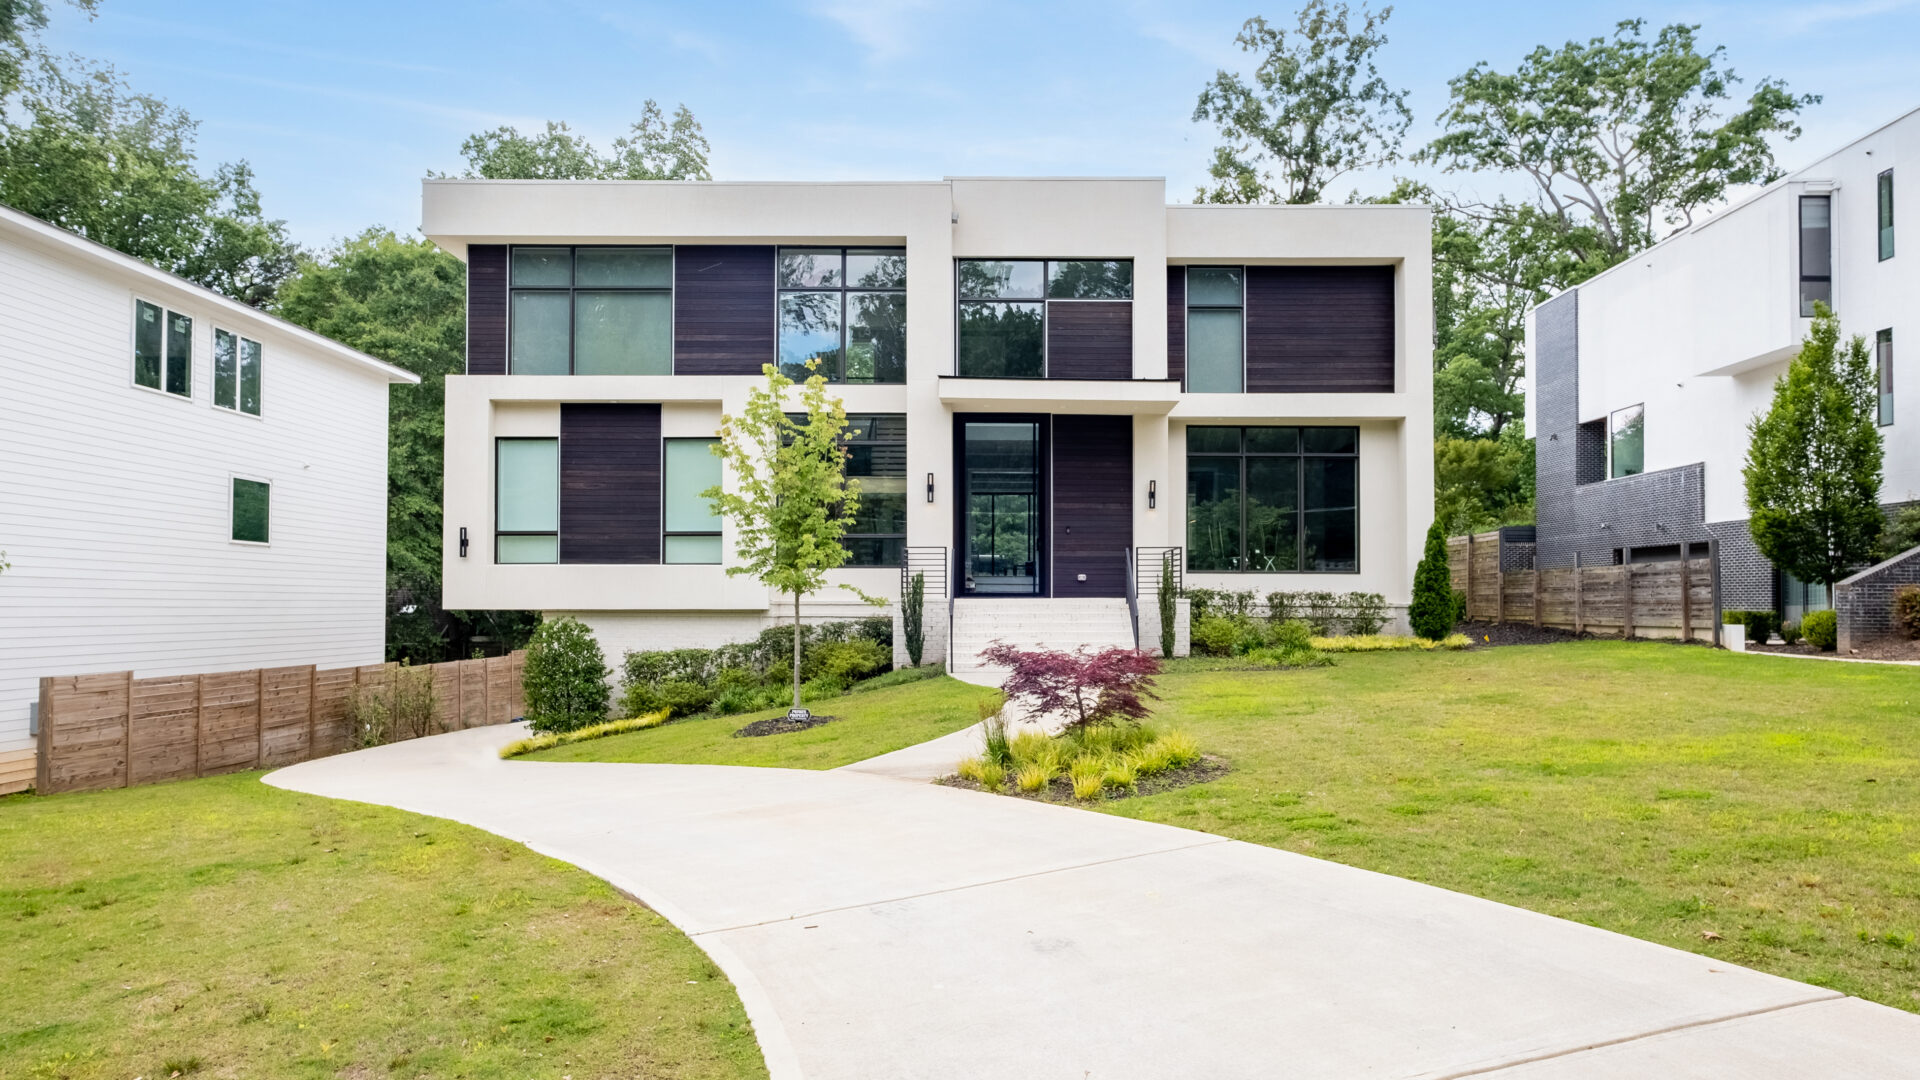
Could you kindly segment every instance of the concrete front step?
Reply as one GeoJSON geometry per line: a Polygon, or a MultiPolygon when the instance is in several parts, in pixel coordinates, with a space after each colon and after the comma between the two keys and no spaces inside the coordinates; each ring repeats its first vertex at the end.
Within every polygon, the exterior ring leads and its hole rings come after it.
{"type": "Polygon", "coordinates": [[[1061,599],[1045,598],[963,598],[954,605],[952,630],[953,668],[956,672],[1004,672],[979,661],[979,653],[997,641],[1025,649],[1094,650],[1135,647],[1131,613],[1124,598],[1061,599]]]}

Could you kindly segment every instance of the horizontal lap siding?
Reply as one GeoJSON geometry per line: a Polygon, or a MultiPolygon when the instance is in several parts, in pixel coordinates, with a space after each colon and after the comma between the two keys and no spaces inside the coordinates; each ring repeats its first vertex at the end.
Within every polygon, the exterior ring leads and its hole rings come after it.
{"type": "Polygon", "coordinates": [[[560,560],[565,563],[656,563],[660,561],[661,483],[661,406],[657,404],[562,404],[560,451],[560,560]]]}
{"type": "Polygon", "coordinates": [[[1131,546],[1132,426],[1131,417],[1057,415],[1053,421],[1052,533],[1054,546],[1052,594],[1058,597],[1121,597],[1125,595],[1126,549],[1131,546]],[[1087,581],[1076,580],[1084,572],[1087,581]]]}
{"type": "Polygon", "coordinates": [[[1167,367],[1167,377],[1184,384],[1186,312],[1186,269],[1182,267],[1169,267],[1167,284],[1168,318],[1167,338],[1168,342],[1167,367]]]}
{"type": "Polygon", "coordinates": [[[756,375],[776,358],[774,248],[770,246],[679,246],[675,253],[674,310],[674,370],[676,374],[756,375]]]}
{"type": "Polygon", "coordinates": [[[506,374],[507,337],[507,248],[503,245],[470,245],[468,249],[468,330],[467,373],[475,375],[506,374]]]}
{"type": "Polygon", "coordinates": [[[1050,303],[1047,310],[1047,376],[1058,379],[1130,379],[1132,375],[1132,303],[1128,301],[1061,301],[1050,303]]]}
{"type": "Polygon", "coordinates": [[[1246,388],[1248,392],[1392,392],[1394,388],[1394,272],[1391,266],[1254,266],[1246,270],[1246,388]]]}

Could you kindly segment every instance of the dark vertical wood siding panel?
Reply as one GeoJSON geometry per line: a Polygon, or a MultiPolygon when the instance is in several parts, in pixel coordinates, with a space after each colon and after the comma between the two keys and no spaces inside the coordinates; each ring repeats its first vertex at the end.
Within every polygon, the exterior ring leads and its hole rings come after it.
{"type": "Polygon", "coordinates": [[[657,404],[562,403],[561,407],[559,559],[564,563],[656,563],[661,561],[660,543],[662,479],[661,406],[657,404]]]}
{"type": "Polygon", "coordinates": [[[507,373],[507,249],[505,245],[469,245],[467,266],[468,280],[467,356],[466,373],[476,375],[497,375],[507,373]]]}
{"type": "Polygon", "coordinates": [[[1186,267],[1172,265],[1168,270],[1167,290],[1168,306],[1167,340],[1168,344],[1167,377],[1179,381],[1184,387],[1185,359],[1186,301],[1186,267]]]}
{"type": "Polygon", "coordinates": [[[1132,545],[1132,419],[1125,416],[1058,415],[1053,418],[1052,503],[1053,595],[1059,597],[1125,597],[1126,549],[1132,545]]]}
{"type": "Polygon", "coordinates": [[[763,365],[776,362],[775,249],[771,246],[680,246],[676,248],[674,303],[674,373],[760,375],[763,365]]]}
{"type": "Polygon", "coordinates": [[[1247,392],[1392,392],[1394,388],[1394,269],[1389,266],[1257,266],[1246,269],[1246,314],[1247,392]]]}
{"type": "Polygon", "coordinates": [[[1132,301],[1064,301],[1049,303],[1047,307],[1047,377],[1059,379],[1132,379],[1132,301]]]}

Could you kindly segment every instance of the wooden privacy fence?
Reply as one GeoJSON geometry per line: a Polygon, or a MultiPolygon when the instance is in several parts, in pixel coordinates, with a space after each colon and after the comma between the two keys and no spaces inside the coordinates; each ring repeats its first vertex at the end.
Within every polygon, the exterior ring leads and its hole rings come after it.
{"type": "Polygon", "coordinates": [[[1542,569],[1536,565],[1532,542],[1503,541],[1497,531],[1449,539],[1449,566],[1454,589],[1467,595],[1467,619],[1499,623],[1513,623],[1627,637],[1662,637],[1720,642],[1720,607],[1716,544],[1709,543],[1707,555],[1653,562],[1631,563],[1631,549],[1626,549],[1627,563],[1580,566],[1542,569]]]}
{"type": "MultiPolygon", "coordinates": [[[[289,764],[353,749],[348,703],[359,687],[385,687],[397,664],[321,670],[309,665],[135,679],[131,672],[41,678],[36,789],[44,793],[123,787],[289,764]]],[[[434,693],[432,722],[435,732],[506,723],[521,714],[524,652],[501,657],[426,665],[413,670],[430,672],[434,693]]]]}

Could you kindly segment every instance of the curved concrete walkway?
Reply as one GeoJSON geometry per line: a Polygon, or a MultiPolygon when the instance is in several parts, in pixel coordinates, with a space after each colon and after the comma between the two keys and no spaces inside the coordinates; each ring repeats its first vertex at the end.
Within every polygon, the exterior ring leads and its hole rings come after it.
{"type": "Polygon", "coordinates": [[[1391,877],[1183,829],[848,770],[817,772],[731,767],[498,761],[496,748],[523,733],[518,725],[477,729],[305,763],[270,774],[266,782],[294,790],[386,805],[469,823],[582,867],[646,902],[694,937],[737,985],[775,1079],[1052,1078],[1071,1080],[1271,1077],[1562,1080],[1608,1077],[1920,1077],[1920,1017],[1627,937],[1391,877]]]}

